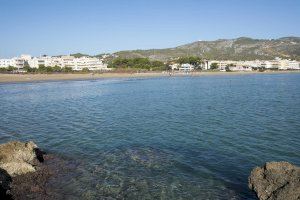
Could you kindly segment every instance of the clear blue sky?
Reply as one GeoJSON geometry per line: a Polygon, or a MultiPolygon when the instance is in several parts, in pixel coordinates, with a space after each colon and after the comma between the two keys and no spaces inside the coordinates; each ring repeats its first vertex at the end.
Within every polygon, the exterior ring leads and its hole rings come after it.
{"type": "Polygon", "coordinates": [[[65,54],[80,52],[94,55],[105,52],[112,52],[120,50],[135,49],[162,48],[171,47],[199,40],[213,40],[223,38],[234,38],[242,36],[247,36],[255,38],[277,38],[285,36],[300,36],[300,0],[294,0],[0,0],[0,57],[10,57],[25,53],[35,55],[46,54],[50,55],[65,54]]]}

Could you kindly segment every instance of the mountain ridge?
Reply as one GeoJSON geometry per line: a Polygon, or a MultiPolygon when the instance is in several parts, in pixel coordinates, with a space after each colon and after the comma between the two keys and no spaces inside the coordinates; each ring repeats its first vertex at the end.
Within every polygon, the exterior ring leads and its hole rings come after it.
{"type": "Polygon", "coordinates": [[[217,60],[253,60],[257,59],[264,60],[269,60],[278,57],[290,59],[300,60],[300,37],[292,36],[288,36],[275,39],[255,39],[248,37],[242,37],[231,39],[221,39],[210,41],[198,41],[180,45],[176,47],[160,49],[132,50],[126,50],[113,53],[114,56],[125,58],[148,58],[152,60],[168,61],[179,57],[192,56],[198,56],[204,59],[217,60]]]}

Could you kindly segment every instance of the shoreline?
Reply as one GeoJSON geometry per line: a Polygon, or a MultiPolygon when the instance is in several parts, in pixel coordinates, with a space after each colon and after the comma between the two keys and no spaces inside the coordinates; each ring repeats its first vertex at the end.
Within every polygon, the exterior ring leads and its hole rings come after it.
{"type": "MultiPolygon", "coordinates": [[[[96,177],[97,186],[90,189],[85,188],[79,192],[75,193],[71,193],[68,189],[68,185],[73,183],[68,181],[76,179],[79,175],[82,179],[85,174],[81,174],[82,168],[79,167],[79,162],[68,160],[53,154],[48,154],[42,150],[32,141],[27,142],[11,141],[0,145],[0,199],[16,200],[19,199],[63,199],[67,195],[72,198],[88,199],[109,198],[119,197],[122,199],[127,199],[129,193],[136,191],[131,197],[138,197],[146,191],[151,191],[145,186],[145,182],[141,182],[135,181],[133,185],[129,183],[124,183],[135,190],[129,190],[121,184],[118,184],[114,181],[122,179],[120,177],[106,176],[106,179],[111,180],[115,185],[111,186],[106,183],[100,181],[103,177],[97,172],[104,170],[106,167],[99,166],[93,170],[90,175],[96,177]],[[57,184],[65,180],[67,180],[63,186],[57,184]],[[113,186],[115,189],[111,190],[113,186]]],[[[248,178],[248,188],[256,194],[257,199],[261,200],[272,199],[299,199],[300,193],[298,189],[300,185],[300,168],[286,161],[268,161],[262,166],[257,166],[252,169],[248,178]],[[284,182],[284,188],[282,185],[284,182]]],[[[144,160],[139,158],[140,154],[133,154],[135,158],[134,161],[142,164],[144,160]]],[[[154,169],[151,166],[143,165],[154,169]]],[[[185,191],[189,193],[189,188],[185,191]]],[[[151,199],[155,197],[154,194],[151,199]]]]}
{"type": "MultiPolygon", "coordinates": [[[[0,83],[15,83],[34,82],[57,81],[78,80],[94,80],[112,78],[142,78],[165,77],[170,77],[170,74],[167,72],[155,72],[133,73],[113,73],[109,72],[110,73],[99,73],[91,74],[93,73],[85,74],[0,74],[0,83]]],[[[191,72],[187,74],[185,73],[172,73],[172,77],[180,77],[189,76],[193,77],[198,76],[224,75],[228,76],[229,75],[241,75],[264,74],[281,74],[300,73],[298,69],[297,71],[274,71],[258,72],[254,71],[248,72],[218,72],[220,71],[212,72],[213,71],[207,72],[191,72]]]]}

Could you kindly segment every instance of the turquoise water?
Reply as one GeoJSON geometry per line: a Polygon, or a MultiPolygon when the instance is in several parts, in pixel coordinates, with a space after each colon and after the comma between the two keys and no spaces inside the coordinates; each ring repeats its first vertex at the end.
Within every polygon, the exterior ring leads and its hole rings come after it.
{"type": "Polygon", "coordinates": [[[252,75],[148,78],[142,79],[111,79],[87,81],[75,81],[5,84],[0,84],[0,143],[14,139],[21,140],[34,140],[39,146],[47,151],[79,163],[76,172],[55,184],[56,190],[66,199],[119,199],[255,199],[254,194],[247,189],[247,178],[252,168],[268,161],[285,160],[300,166],[300,74],[252,75]]]}

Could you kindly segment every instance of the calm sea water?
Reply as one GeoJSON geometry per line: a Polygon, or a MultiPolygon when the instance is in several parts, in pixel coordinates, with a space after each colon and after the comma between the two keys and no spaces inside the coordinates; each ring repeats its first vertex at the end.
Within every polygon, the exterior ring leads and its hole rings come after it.
{"type": "Polygon", "coordinates": [[[80,162],[75,174],[56,184],[58,193],[62,194],[65,199],[100,199],[111,197],[106,199],[255,199],[254,195],[247,188],[247,178],[252,168],[268,161],[286,160],[300,166],[300,74],[284,74],[262,75],[253,75],[149,78],[143,79],[115,79],[91,81],[76,81],[6,84],[0,84],[0,143],[12,140],[34,140],[39,146],[47,151],[80,162]]]}

